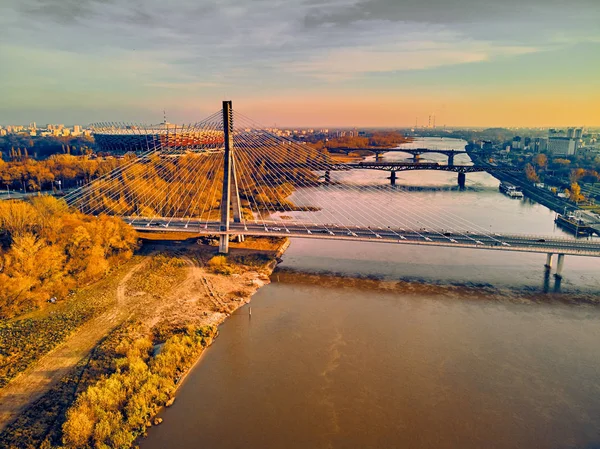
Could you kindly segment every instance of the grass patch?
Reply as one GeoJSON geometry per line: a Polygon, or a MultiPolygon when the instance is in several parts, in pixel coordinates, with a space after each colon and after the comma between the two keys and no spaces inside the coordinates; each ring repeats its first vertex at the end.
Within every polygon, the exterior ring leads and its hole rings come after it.
{"type": "Polygon", "coordinates": [[[231,242],[230,245],[231,248],[241,248],[255,250],[274,251],[278,251],[279,249],[287,239],[283,237],[257,237],[247,236],[244,242],[240,243],[235,242],[231,242]]]}
{"type": "Polygon", "coordinates": [[[274,258],[267,254],[261,253],[253,253],[251,254],[235,254],[231,256],[231,261],[236,264],[241,265],[248,267],[254,268],[263,267],[274,258]]]}
{"type": "Polygon", "coordinates": [[[137,331],[136,327],[129,323],[121,326],[114,330],[101,341],[88,357],[79,362],[75,368],[56,385],[17,417],[18,418],[0,433],[0,447],[15,448],[44,448],[61,447],[62,432],[61,428],[66,418],[66,412],[75,399],[77,394],[98,381],[104,376],[112,374],[116,368],[114,360],[120,356],[116,349],[127,339],[131,340],[137,331]]]}
{"type": "Polygon", "coordinates": [[[161,253],[151,257],[151,260],[145,268],[135,273],[127,285],[127,295],[134,295],[140,292],[145,292],[156,296],[160,296],[186,277],[184,269],[187,265],[186,261],[176,255],[167,253],[161,253]]]}
{"type": "Polygon", "coordinates": [[[229,275],[233,274],[236,271],[234,267],[228,263],[227,257],[223,255],[216,255],[211,258],[208,262],[208,266],[211,271],[216,274],[229,275]]]}
{"type": "MultiPolygon", "coordinates": [[[[0,322],[0,388],[5,386],[11,379],[28,368],[33,363],[63,341],[78,328],[90,319],[100,314],[115,302],[114,292],[122,276],[115,274],[89,287],[84,288],[76,293],[69,299],[57,305],[49,305],[46,310],[37,312],[28,317],[0,322]]],[[[118,272],[122,274],[135,263],[140,260],[136,258],[133,262],[124,265],[118,272]]]]}

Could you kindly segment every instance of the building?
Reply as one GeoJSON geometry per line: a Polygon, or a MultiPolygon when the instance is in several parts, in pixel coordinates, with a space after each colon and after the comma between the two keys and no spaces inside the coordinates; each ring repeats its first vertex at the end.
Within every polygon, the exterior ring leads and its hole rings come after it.
{"type": "Polygon", "coordinates": [[[549,153],[555,156],[570,156],[575,154],[577,147],[576,142],[573,138],[565,137],[550,137],[548,140],[548,149],[549,153]]]}
{"type": "Polygon", "coordinates": [[[513,138],[513,139],[511,147],[514,150],[518,150],[523,148],[522,143],[522,138],[519,136],[517,136],[513,138]]]}
{"type": "Polygon", "coordinates": [[[533,150],[536,152],[543,152],[547,150],[548,148],[548,139],[544,138],[536,138],[533,142],[533,150]]]}
{"type": "MultiPolygon", "coordinates": [[[[222,148],[224,136],[223,131],[215,130],[207,130],[190,127],[185,128],[179,125],[164,123],[157,125],[128,125],[100,123],[92,126],[94,139],[101,151],[114,152],[135,152],[152,150],[158,148],[184,151],[198,149],[222,148]]],[[[87,135],[87,129],[83,134],[87,135]]]]}

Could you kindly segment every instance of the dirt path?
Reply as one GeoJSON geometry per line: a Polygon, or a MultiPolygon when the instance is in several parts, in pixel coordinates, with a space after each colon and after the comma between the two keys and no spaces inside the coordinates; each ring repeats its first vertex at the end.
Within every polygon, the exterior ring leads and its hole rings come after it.
{"type": "Polygon", "coordinates": [[[0,431],[18,415],[28,404],[32,403],[44,394],[48,389],[62,378],[82,359],[96,346],[99,341],[117,325],[127,318],[131,311],[126,307],[122,307],[129,301],[124,292],[129,279],[149,261],[144,260],[132,268],[123,278],[120,282],[115,293],[117,304],[101,315],[92,319],[82,326],[72,335],[57,347],[43,357],[29,369],[11,381],[7,386],[0,390],[0,431]]]}
{"type": "Polygon", "coordinates": [[[161,321],[179,322],[183,323],[191,320],[195,317],[202,317],[202,312],[207,311],[207,318],[202,319],[203,324],[211,324],[218,321],[224,313],[216,312],[215,309],[222,309],[226,306],[221,296],[211,288],[206,279],[204,270],[195,259],[187,256],[181,257],[189,265],[186,279],[180,284],[166,297],[159,303],[154,305],[151,312],[144,320],[149,327],[153,327],[161,321]]]}

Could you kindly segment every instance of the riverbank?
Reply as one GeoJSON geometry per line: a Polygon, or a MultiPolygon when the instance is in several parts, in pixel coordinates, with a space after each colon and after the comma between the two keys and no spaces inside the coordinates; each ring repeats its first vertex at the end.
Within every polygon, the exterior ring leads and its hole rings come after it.
{"type": "MultiPolygon", "coordinates": [[[[135,363],[145,363],[149,369],[157,364],[156,348],[172,347],[181,348],[171,352],[171,357],[183,350],[179,363],[167,363],[176,367],[172,374],[173,392],[177,389],[183,377],[216,335],[217,327],[238,308],[249,302],[256,291],[269,282],[269,277],[281,255],[290,242],[285,239],[249,239],[245,243],[232,245],[231,253],[225,258],[225,264],[215,265],[217,247],[198,245],[195,241],[161,242],[146,242],[138,257],[146,260],[145,269],[137,271],[118,285],[123,312],[121,320],[110,327],[94,346],[75,359],[70,370],[49,382],[44,394],[39,394],[15,415],[7,417],[6,426],[0,434],[0,444],[4,447],[57,447],[63,444],[63,428],[71,410],[89,388],[100,388],[103,378],[122,375],[123,363],[128,363],[129,348],[144,347],[150,342],[154,350],[139,353],[135,363]]],[[[59,346],[56,355],[69,350],[82,336],[81,329],[59,346]]],[[[170,394],[167,399],[159,397],[147,410],[158,409],[172,398],[170,394]]],[[[26,378],[42,375],[34,367],[20,377],[26,378]]],[[[144,425],[152,423],[151,416],[144,416],[144,425]]],[[[52,366],[53,353],[49,353],[47,362],[52,366]]],[[[119,427],[127,427],[125,421],[119,427]]]]}
{"type": "MultiPolygon", "coordinates": [[[[580,209],[578,205],[556,196],[548,190],[540,189],[534,186],[526,178],[524,174],[515,175],[511,173],[495,171],[490,171],[490,174],[501,182],[508,182],[518,187],[523,191],[524,195],[558,213],[563,213],[565,209],[573,210],[580,209]]],[[[482,165],[488,165],[486,161],[479,159],[478,155],[467,149],[467,153],[474,163],[482,165]]]]}

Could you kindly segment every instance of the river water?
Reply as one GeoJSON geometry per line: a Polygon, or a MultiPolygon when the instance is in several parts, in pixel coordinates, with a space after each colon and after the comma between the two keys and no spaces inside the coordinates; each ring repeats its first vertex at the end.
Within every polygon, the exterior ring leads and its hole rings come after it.
{"type": "MultiPolygon", "coordinates": [[[[554,279],[544,277],[544,255],[382,244],[294,240],[272,282],[253,297],[251,318],[245,305],[221,326],[221,335],[186,379],[173,406],[162,413],[164,420],[140,445],[144,449],[175,447],[188,448],[366,448],[600,448],[600,308],[588,305],[566,305],[564,300],[575,297],[594,298],[600,291],[600,260],[567,256],[560,294],[554,293],[554,279]],[[308,280],[289,271],[377,278],[386,281],[411,281],[400,290],[368,289],[360,284],[308,280]],[[416,294],[410,286],[421,286],[416,294]]],[[[441,172],[399,173],[398,185],[412,188],[408,194],[431,207],[447,210],[491,231],[564,235],[553,224],[554,213],[542,206],[505,197],[497,191],[498,182],[486,173],[467,175],[467,191],[456,190],[456,174],[441,172]]],[[[384,172],[335,173],[357,184],[388,184],[384,172]]],[[[462,148],[465,142],[426,138],[412,145],[462,148]]],[[[385,158],[402,159],[405,153],[390,153],[385,158]]],[[[432,155],[431,159],[443,161],[444,157],[432,155]]]]}

